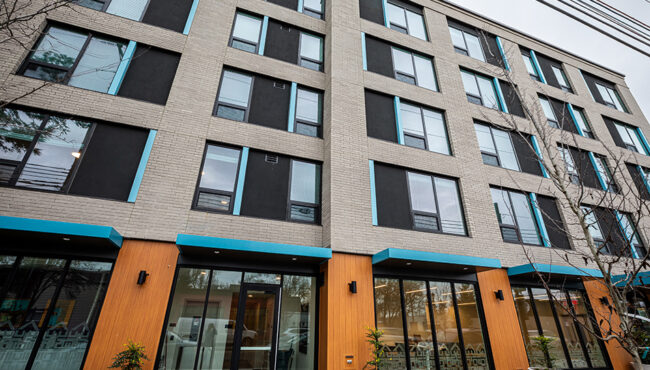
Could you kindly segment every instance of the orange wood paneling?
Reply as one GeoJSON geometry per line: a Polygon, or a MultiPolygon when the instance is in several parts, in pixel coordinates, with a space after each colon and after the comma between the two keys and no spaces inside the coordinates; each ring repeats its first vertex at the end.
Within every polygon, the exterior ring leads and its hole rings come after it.
{"type": "Polygon", "coordinates": [[[144,344],[147,356],[152,360],[145,362],[145,369],[152,369],[161,335],[177,261],[178,250],[175,244],[149,241],[125,240],[118,256],[85,364],[84,368],[88,370],[105,369],[110,365],[115,354],[123,350],[123,344],[130,340],[144,344]],[[140,270],[145,270],[150,274],[143,285],[136,284],[140,270]]]}
{"type": "Polygon", "coordinates": [[[506,269],[495,269],[477,272],[477,276],[489,335],[490,343],[496,370],[504,370],[527,369],[529,366],[521,331],[515,307],[508,275],[506,269]],[[494,292],[502,289],[504,297],[503,301],[497,299],[494,292]]]}
{"type": "MultiPolygon", "coordinates": [[[[609,309],[600,302],[600,298],[605,297],[611,302],[612,300],[606,287],[600,280],[584,278],[583,282],[597,322],[604,320],[601,326],[602,330],[608,331],[611,324],[614,329],[620,326],[620,321],[616,315],[612,316],[611,321],[609,318],[609,309]]],[[[614,340],[606,341],[606,346],[610,359],[615,370],[626,370],[631,368],[630,365],[632,358],[629,353],[622,348],[618,342],[614,340]]]]}
{"type": "Polygon", "coordinates": [[[321,288],[321,293],[319,366],[320,370],[331,369],[350,369],[361,370],[370,358],[371,350],[370,346],[366,341],[366,328],[374,326],[374,297],[372,277],[372,266],[371,257],[335,253],[323,269],[325,273],[325,286],[321,288]],[[357,294],[350,293],[348,285],[352,281],[357,281],[357,294]],[[346,356],[353,356],[351,365],[346,364],[346,356]]]}

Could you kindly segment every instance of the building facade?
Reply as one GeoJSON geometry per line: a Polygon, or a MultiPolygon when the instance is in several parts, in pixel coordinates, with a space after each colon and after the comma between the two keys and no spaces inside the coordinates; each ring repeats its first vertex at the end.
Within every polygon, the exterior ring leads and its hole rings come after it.
{"type": "MultiPolygon", "coordinates": [[[[607,313],[601,299],[608,295],[593,277],[563,261],[552,250],[586,248],[568,235],[581,232],[571,213],[562,206],[536,156],[562,155],[573,182],[616,197],[629,191],[650,198],[650,130],[622,75],[455,6],[436,0],[285,0],[151,1],[87,0],[53,11],[30,22],[41,31],[0,51],[3,105],[0,120],[0,231],[4,236],[0,264],[0,363],[8,369],[105,369],[129,339],[145,345],[148,369],[362,369],[372,355],[365,336],[370,326],[384,330],[385,369],[520,369],[552,363],[555,368],[626,368],[629,358],[614,342],[603,343],[572,321],[567,309],[586,322],[607,313]],[[558,148],[541,146],[526,118],[531,106],[544,114],[558,148]],[[553,274],[552,299],[534,277],[535,269],[553,274]],[[612,171],[611,152],[629,156],[625,173],[612,171]],[[536,348],[535,336],[552,337],[550,357],[536,348]],[[524,253],[521,244],[533,247],[535,267],[524,253]],[[516,122],[521,134],[503,128],[506,122],[516,122]]],[[[612,252],[628,248],[631,259],[645,256],[649,226],[625,209],[610,210],[585,203],[584,211],[594,219],[593,237],[612,252]]]]}

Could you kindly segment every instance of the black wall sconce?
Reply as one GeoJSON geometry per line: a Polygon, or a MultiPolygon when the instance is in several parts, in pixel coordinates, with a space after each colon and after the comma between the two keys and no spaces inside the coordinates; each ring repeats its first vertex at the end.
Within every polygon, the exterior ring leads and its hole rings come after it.
{"type": "Polygon", "coordinates": [[[354,294],[358,293],[357,292],[357,282],[355,281],[353,281],[347,285],[349,285],[349,290],[354,294]]]}
{"type": "Polygon", "coordinates": [[[495,292],[494,290],[495,296],[498,300],[503,301],[504,299],[503,291],[501,290],[496,290],[495,292]]]}
{"type": "Polygon", "coordinates": [[[147,270],[141,270],[139,273],[138,277],[137,282],[138,285],[142,285],[145,283],[146,279],[149,274],[145,271],[147,270]]]}
{"type": "Polygon", "coordinates": [[[601,304],[606,305],[604,306],[609,306],[609,302],[607,297],[601,297],[599,300],[601,304]]]}

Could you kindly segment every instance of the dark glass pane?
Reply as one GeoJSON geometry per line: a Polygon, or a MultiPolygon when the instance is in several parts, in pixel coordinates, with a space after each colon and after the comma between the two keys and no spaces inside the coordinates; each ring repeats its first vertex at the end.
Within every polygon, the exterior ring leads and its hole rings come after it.
{"type": "Polygon", "coordinates": [[[399,73],[396,74],[396,79],[400,81],[405,82],[411,84],[415,84],[415,82],[416,82],[414,77],[409,76],[399,73]]]}
{"type": "Polygon", "coordinates": [[[268,273],[245,272],[244,277],[244,282],[249,283],[270,284],[277,285],[281,284],[282,278],[280,274],[268,273]]]}
{"type": "Polygon", "coordinates": [[[426,283],[423,281],[403,281],[405,302],[405,313],[407,324],[409,339],[409,343],[408,347],[410,352],[411,366],[412,370],[429,370],[435,368],[435,356],[432,337],[426,283]]]}
{"type": "Polygon", "coordinates": [[[257,49],[257,45],[251,44],[241,41],[234,39],[233,38],[231,47],[236,48],[245,51],[253,53],[255,53],[257,49]]]}
{"type": "Polygon", "coordinates": [[[553,314],[549,297],[545,289],[537,288],[533,288],[532,291],[534,301],[544,336],[551,339],[549,353],[553,367],[562,368],[568,368],[569,366],[563,350],[560,338],[559,328],[557,326],[553,314]]]}
{"type": "Polygon", "coordinates": [[[202,208],[223,211],[229,211],[230,208],[231,198],[230,196],[226,195],[204,192],[199,192],[197,203],[197,208],[202,208]]]}
{"type": "Polygon", "coordinates": [[[45,35],[38,44],[30,59],[67,68],[72,67],[80,52],[88,36],[88,35],[56,27],[50,27],[45,35]]]}
{"type": "Polygon", "coordinates": [[[538,337],[539,333],[527,288],[513,287],[512,289],[515,306],[517,312],[528,359],[531,366],[534,367],[547,367],[548,365],[544,354],[538,345],[534,338],[538,337]]]}
{"type": "Polygon", "coordinates": [[[459,235],[465,235],[465,228],[463,215],[456,181],[437,177],[434,178],[438,203],[441,227],[443,232],[459,235]]]}
{"type": "Polygon", "coordinates": [[[63,275],[65,260],[57,259],[25,257],[21,262],[14,279],[8,288],[6,296],[0,305],[0,350],[0,362],[3,368],[12,369],[23,369],[32,351],[39,332],[44,325],[48,327],[53,326],[52,321],[46,324],[44,320],[52,298],[63,275]]]}
{"type": "Polygon", "coordinates": [[[381,330],[385,333],[382,337],[385,345],[382,361],[386,369],[406,369],[406,360],[405,355],[406,347],[404,343],[404,331],[402,319],[402,312],[399,280],[395,279],[375,278],[375,300],[377,329],[381,330]]]}
{"type": "Polygon", "coordinates": [[[478,97],[471,95],[467,95],[467,97],[468,101],[475,104],[482,105],[482,101],[480,97],[478,97]]]}
{"type": "Polygon", "coordinates": [[[300,65],[303,67],[317,71],[321,71],[322,69],[322,64],[320,63],[313,62],[309,60],[303,59],[300,60],[300,65]]]}
{"type": "Polygon", "coordinates": [[[453,300],[450,283],[442,282],[430,282],[430,290],[433,309],[437,343],[440,361],[440,369],[445,370],[459,370],[464,368],[462,359],[455,311],[454,312],[453,300]]]}
{"type": "Polygon", "coordinates": [[[295,160],[291,160],[291,179],[290,200],[300,202],[318,204],[320,200],[320,165],[295,160]]]}
{"type": "Polygon", "coordinates": [[[516,229],[511,228],[507,227],[501,227],[501,231],[502,235],[504,241],[511,242],[519,242],[519,237],[517,232],[516,229]]]}
{"type": "Polygon", "coordinates": [[[417,229],[427,230],[434,231],[439,231],[439,228],[437,218],[433,216],[429,216],[416,214],[412,217],[414,217],[414,227],[417,229]]]}
{"type": "Polygon", "coordinates": [[[303,14],[305,14],[317,19],[322,19],[322,15],[320,13],[314,12],[306,8],[303,9],[303,14]]]}
{"type": "Polygon", "coordinates": [[[213,145],[208,145],[201,174],[199,187],[229,192],[233,193],[239,166],[240,150],[213,145]]]}
{"type": "Polygon", "coordinates": [[[31,77],[47,81],[54,82],[62,82],[65,78],[67,71],[48,67],[41,66],[33,64],[29,64],[25,70],[23,74],[24,76],[31,77]]]}
{"type": "Polygon", "coordinates": [[[126,50],[127,45],[124,43],[93,37],[90,41],[84,53],[74,71],[68,83],[70,86],[74,86],[104,93],[108,92],[126,50]]]}
{"type": "Polygon", "coordinates": [[[316,298],[317,286],[315,277],[285,275],[283,279],[279,337],[277,357],[277,370],[308,370],[313,369],[315,352],[316,310],[316,298]]]}
{"type": "Polygon", "coordinates": [[[566,294],[564,291],[556,290],[551,290],[551,293],[555,298],[553,302],[560,324],[561,329],[568,349],[570,358],[574,368],[588,368],[588,366],[579,337],[576,326],[570,311],[569,305],[566,299],[566,294]]]}
{"type": "Polygon", "coordinates": [[[255,290],[246,290],[246,296],[242,297],[245,301],[245,311],[243,316],[242,333],[242,339],[240,349],[240,357],[237,369],[248,370],[269,370],[274,367],[270,362],[273,338],[275,333],[274,326],[274,318],[276,311],[276,295],[273,291],[255,290]]]}
{"type": "Polygon", "coordinates": [[[401,33],[408,34],[407,30],[406,29],[391,23],[390,28],[397,31],[401,33]]]}
{"type": "Polygon", "coordinates": [[[112,263],[84,261],[75,260],[71,262],[60,294],[56,302],[53,313],[49,321],[32,368],[34,370],[71,369],[79,369],[89,344],[90,335],[98,319],[101,305],[104,298],[110,277],[112,263]]]}
{"type": "Polygon", "coordinates": [[[0,258],[0,289],[4,289],[5,285],[9,283],[9,279],[14,268],[15,262],[17,258],[16,256],[10,256],[2,255],[0,258]]]}
{"type": "Polygon", "coordinates": [[[296,133],[314,137],[318,137],[318,127],[310,125],[304,124],[298,122],[295,127],[295,131],[296,133]]]}
{"type": "Polygon", "coordinates": [[[94,0],[75,0],[74,3],[78,4],[78,5],[90,8],[96,10],[100,11],[103,9],[104,3],[100,1],[94,0]]]}
{"type": "Polygon", "coordinates": [[[244,121],[245,115],[245,110],[231,107],[228,106],[218,105],[217,116],[228,119],[239,121],[244,121]]]}
{"type": "Polygon", "coordinates": [[[311,207],[291,204],[291,208],[290,219],[294,221],[300,221],[314,223],[316,222],[316,207],[311,207]]]}
{"type": "Polygon", "coordinates": [[[483,336],[481,320],[479,316],[474,286],[470,284],[463,284],[455,283],[456,297],[467,363],[468,369],[479,370],[486,370],[489,368],[485,345],[483,336]]]}
{"type": "Polygon", "coordinates": [[[496,156],[491,155],[482,153],[482,155],[483,163],[489,165],[495,166],[499,166],[498,159],[496,156]]]}
{"type": "Polygon", "coordinates": [[[408,146],[422,149],[426,149],[425,139],[421,138],[415,137],[408,135],[404,135],[404,144],[408,146]]]}
{"type": "Polygon", "coordinates": [[[0,110],[0,159],[7,162],[0,164],[0,182],[5,183],[9,181],[17,165],[23,160],[26,153],[32,143],[37,132],[42,124],[43,116],[35,113],[30,113],[15,109],[6,109],[0,110]]]}
{"type": "Polygon", "coordinates": [[[598,368],[604,368],[607,366],[598,340],[591,332],[598,332],[599,329],[595,327],[593,319],[589,315],[584,300],[584,295],[578,291],[570,291],[569,293],[576,317],[580,323],[579,327],[585,342],[586,348],[593,367],[598,368]]]}

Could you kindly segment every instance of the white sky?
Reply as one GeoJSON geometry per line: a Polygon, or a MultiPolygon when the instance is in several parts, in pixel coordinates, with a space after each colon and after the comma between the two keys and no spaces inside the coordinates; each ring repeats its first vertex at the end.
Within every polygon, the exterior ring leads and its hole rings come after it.
{"type": "MultiPolygon", "coordinates": [[[[572,53],[626,75],[626,82],[644,112],[646,119],[650,119],[650,58],[629,48],[546,6],[534,0],[447,0],[511,27],[566,50],[572,53]]],[[[650,2],[643,0],[606,0],[609,4],[650,25],[650,2]]],[[[550,0],[555,6],[559,3],[550,0]]],[[[643,50],[650,50],[647,46],[643,50]]]]}

